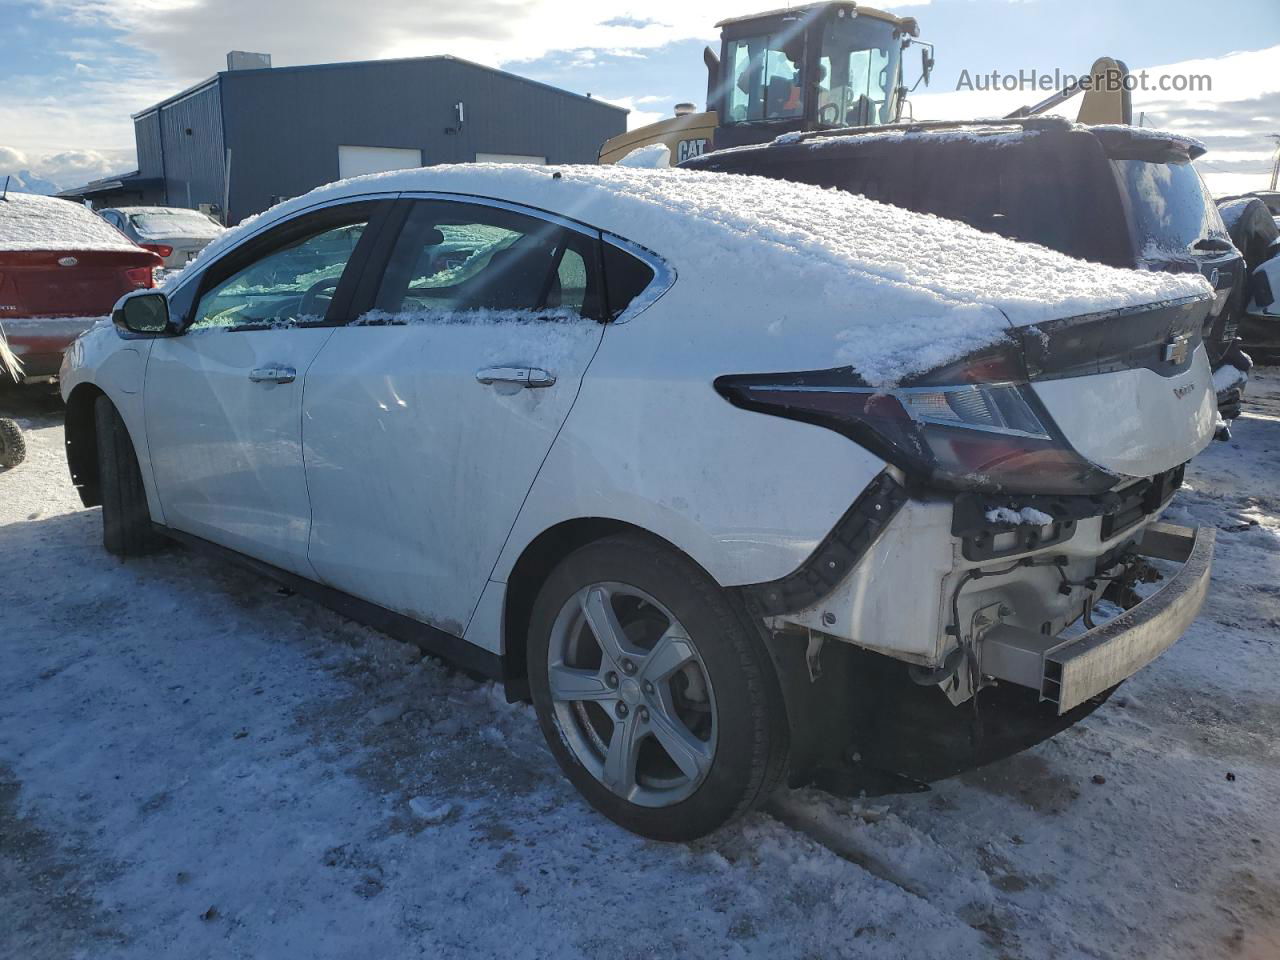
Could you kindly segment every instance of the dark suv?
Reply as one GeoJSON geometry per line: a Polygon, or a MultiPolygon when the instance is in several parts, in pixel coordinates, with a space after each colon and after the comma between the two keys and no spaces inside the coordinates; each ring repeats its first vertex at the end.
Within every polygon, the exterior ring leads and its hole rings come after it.
{"type": "MultiPolygon", "coordinates": [[[[1073,257],[1119,267],[1176,272],[1201,272],[1217,290],[1217,300],[1205,323],[1203,338],[1213,369],[1229,364],[1247,372],[1251,362],[1237,347],[1238,306],[1245,272],[1241,254],[1235,249],[1215,205],[1192,162],[1206,150],[1192,139],[1124,126],[1082,126],[1055,116],[988,121],[918,123],[784,135],[771,143],[716,151],[683,162],[680,167],[767,176],[848,190],[882,202],[967,223],[977,229],[1045,246],[1073,257]]],[[[1225,417],[1239,413],[1239,392],[1218,398],[1225,417]]]]}

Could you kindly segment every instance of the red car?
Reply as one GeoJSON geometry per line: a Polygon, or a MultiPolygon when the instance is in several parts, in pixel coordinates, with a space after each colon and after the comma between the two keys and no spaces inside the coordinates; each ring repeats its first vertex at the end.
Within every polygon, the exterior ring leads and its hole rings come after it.
{"type": "Polygon", "coordinates": [[[9,192],[0,199],[0,324],[22,368],[23,382],[50,379],[58,374],[64,351],[77,336],[99,317],[108,315],[119,296],[135,289],[154,286],[153,269],[162,265],[161,256],[137,245],[84,206],[56,198],[9,192]]]}

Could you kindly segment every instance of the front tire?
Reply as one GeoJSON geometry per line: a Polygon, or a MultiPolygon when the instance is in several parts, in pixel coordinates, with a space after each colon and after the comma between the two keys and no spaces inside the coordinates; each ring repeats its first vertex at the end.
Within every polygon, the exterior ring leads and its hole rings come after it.
{"type": "Polygon", "coordinates": [[[539,722],[551,750],[566,776],[595,808],[626,829],[653,839],[679,841],[701,837],[756,806],[776,787],[785,768],[788,734],[779,685],[761,634],[737,602],[691,561],[655,540],[639,535],[625,535],[594,542],[574,552],[557,566],[540,591],[532,612],[528,648],[530,686],[539,722]]]}
{"type": "Polygon", "coordinates": [[[14,421],[6,418],[0,418],[0,472],[15,467],[24,461],[26,454],[25,441],[21,430],[14,421]]]}
{"type": "Polygon", "coordinates": [[[162,542],[152,529],[150,515],[140,470],[130,435],[116,408],[107,396],[98,396],[94,408],[96,433],[99,489],[102,503],[103,544],[108,553],[123,557],[139,556],[154,552],[162,542]]]}

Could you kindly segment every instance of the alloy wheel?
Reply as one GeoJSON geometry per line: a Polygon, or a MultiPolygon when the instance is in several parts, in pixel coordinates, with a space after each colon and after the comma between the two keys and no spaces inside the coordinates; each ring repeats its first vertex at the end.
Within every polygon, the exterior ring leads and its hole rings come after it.
{"type": "Polygon", "coordinates": [[[617,582],[598,582],[582,588],[563,605],[554,623],[547,652],[548,684],[556,724],[563,739],[580,763],[611,792],[633,804],[651,807],[670,806],[690,796],[708,775],[714,758],[717,734],[715,697],[705,665],[686,629],[661,603],[637,588],[617,582]]]}

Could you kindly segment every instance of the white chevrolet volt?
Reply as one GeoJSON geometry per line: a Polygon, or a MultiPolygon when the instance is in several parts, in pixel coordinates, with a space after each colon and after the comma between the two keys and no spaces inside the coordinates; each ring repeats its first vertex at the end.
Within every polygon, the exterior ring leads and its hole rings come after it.
{"type": "Polygon", "coordinates": [[[505,684],[510,698],[531,698],[552,754],[587,801],[625,827],[657,839],[695,838],[749,809],[781,782],[847,783],[878,774],[927,780],[1035,741],[1094,709],[1118,684],[1177,640],[1202,605],[1213,547],[1209,534],[1157,522],[1190,460],[1214,433],[1214,394],[1200,331],[1212,297],[1202,279],[1112,269],[831,190],[759,178],[675,170],[464,166],[420,169],[341,182],[287,202],[220,237],[163,289],[130,294],[69,350],[61,375],[70,471],[86,505],[101,505],[106,550],[131,557],[172,539],[246,563],[343,612],[505,684]]]}

